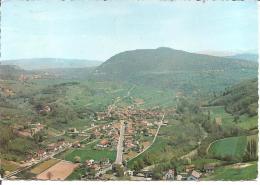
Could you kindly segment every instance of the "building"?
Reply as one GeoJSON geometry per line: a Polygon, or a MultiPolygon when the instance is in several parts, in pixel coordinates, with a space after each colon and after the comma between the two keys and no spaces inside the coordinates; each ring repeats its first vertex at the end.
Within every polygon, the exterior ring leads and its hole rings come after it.
{"type": "Polygon", "coordinates": [[[193,170],[189,177],[186,179],[189,181],[196,181],[200,179],[198,178],[200,178],[202,174],[194,170],[193,170]]]}
{"type": "Polygon", "coordinates": [[[164,175],[165,180],[174,180],[174,170],[172,170],[170,169],[165,175],[165,177],[164,175]]]}
{"type": "Polygon", "coordinates": [[[206,164],[205,166],[204,164],[204,171],[207,173],[213,173],[214,171],[214,165],[210,164],[206,164]]]}
{"type": "Polygon", "coordinates": [[[176,179],[177,181],[181,181],[182,180],[182,176],[181,175],[177,175],[176,179]]]}
{"type": "Polygon", "coordinates": [[[128,170],[124,172],[124,175],[129,176],[133,176],[134,175],[134,171],[130,170],[128,170]]]}

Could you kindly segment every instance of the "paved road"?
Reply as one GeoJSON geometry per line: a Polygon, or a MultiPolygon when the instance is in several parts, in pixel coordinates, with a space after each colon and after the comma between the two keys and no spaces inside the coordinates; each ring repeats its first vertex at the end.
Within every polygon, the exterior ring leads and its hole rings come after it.
{"type": "Polygon", "coordinates": [[[123,121],[121,121],[121,123],[120,134],[118,143],[117,148],[117,154],[115,162],[115,164],[122,164],[123,156],[123,145],[125,130],[125,125],[123,121]]]}

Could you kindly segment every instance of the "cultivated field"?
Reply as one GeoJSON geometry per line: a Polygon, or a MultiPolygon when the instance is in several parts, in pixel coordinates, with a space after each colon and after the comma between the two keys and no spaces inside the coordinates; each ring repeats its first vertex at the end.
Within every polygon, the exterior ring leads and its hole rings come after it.
{"type": "Polygon", "coordinates": [[[213,143],[209,149],[209,154],[214,155],[212,156],[223,158],[228,156],[231,157],[235,157],[240,158],[244,155],[247,142],[247,137],[245,136],[241,136],[239,137],[233,137],[222,139],[213,143]]]}
{"type": "Polygon", "coordinates": [[[31,170],[31,173],[36,174],[36,175],[41,173],[49,168],[59,162],[59,160],[55,159],[51,159],[46,161],[45,161],[42,163],[38,165],[31,170]]]}
{"type": "Polygon", "coordinates": [[[40,174],[36,176],[37,179],[42,180],[65,180],[74,170],[74,169],[78,167],[78,164],[74,164],[69,162],[63,161],[61,161],[59,162],[53,166],[46,170],[40,174]]]}

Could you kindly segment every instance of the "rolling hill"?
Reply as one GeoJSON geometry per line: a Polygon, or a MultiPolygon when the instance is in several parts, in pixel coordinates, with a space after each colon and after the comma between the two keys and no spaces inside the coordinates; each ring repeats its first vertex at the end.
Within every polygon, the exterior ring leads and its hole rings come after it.
{"type": "Polygon", "coordinates": [[[162,47],[155,49],[141,49],[122,52],[112,57],[99,66],[96,71],[95,75],[100,77],[113,79],[114,80],[120,80],[138,84],[147,85],[165,88],[172,88],[188,92],[211,91],[222,89],[244,79],[249,79],[257,76],[257,64],[243,60],[234,59],[198,54],[162,47]]]}
{"type": "Polygon", "coordinates": [[[231,56],[226,57],[228,58],[239,59],[255,62],[258,62],[258,55],[256,54],[245,53],[243,54],[239,54],[231,56]]]}
{"type": "Polygon", "coordinates": [[[18,78],[23,72],[23,70],[16,66],[12,65],[1,65],[0,63],[0,80],[13,80],[18,78]]]}
{"type": "Polygon", "coordinates": [[[91,60],[68,59],[54,58],[36,58],[34,59],[28,59],[8,60],[1,60],[2,64],[11,65],[16,65],[26,70],[36,70],[49,69],[66,68],[81,68],[97,66],[101,64],[102,63],[101,61],[91,60]]]}

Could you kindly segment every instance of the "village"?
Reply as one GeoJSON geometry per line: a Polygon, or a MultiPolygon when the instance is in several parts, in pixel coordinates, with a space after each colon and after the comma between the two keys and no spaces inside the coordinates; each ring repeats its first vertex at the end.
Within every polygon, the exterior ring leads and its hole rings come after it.
{"type": "MultiPolygon", "coordinates": [[[[127,162],[137,157],[146,151],[152,145],[156,138],[161,126],[169,125],[169,120],[163,119],[169,115],[175,114],[175,109],[161,111],[158,107],[149,110],[141,109],[137,109],[133,106],[120,107],[113,104],[108,107],[106,111],[96,113],[95,119],[88,129],[83,129],[69,128],[60,135],[66,135],[75,138],[73,142],[60,139],[53,143],[48,143],[46,147],[41,148],[34,153],[27,156],[26,161],[20,161],[22,167],[15,171],[6,173],[5,178],[12,179],[20,179],[16,175],[27,169],[36,168],[42,164],[51,160],[58,160],[56,164],[36,175],[35,179],[48,180],[63,180],[78,169],[82,169],[86,172],[78,178],[85,180],[115,180],[123,176],[132,180],[152,180],[153,174],[152,170],[146,168],[137,171],[127,168],[127,162]],[[91,143],[95,143],[91,149],[94,151],[116,151],[115,159],[110,159],[107,157],[103,157],[98,160],[88,159],[83,162],[79,156],[74,156],[73,161],[67,161],[56,157],[60,154],[72,150],[78,150],[91,143]],[[71,167],[69,172],[62,172],[59,166],[55,165],[68,165],[71,167]],[[51,174],[45,172],[52,169],[51,174]],[[107,124],[98,124],[99,122],[105,123],[107,124]]],[[[198,180],[203,175],[201,171],[196,170],[194,165],[187,165],[185,170],[181,173],[177,174],[174,169],[170,169],[164,172],[163,180],[198,180]]],[[[34,137],[34,135],[41,132],[45,129],[45,125],[40,123],[28,123],[27,126],[13,128],[19,136],[26,137],[34,137]]],[[[214,165],[205,165],[204,170],[205,174],[214,172],[214,165]]],[[[39,113],[50,112],[51,108],[47,105],[38,109],[39,113]]]]}

